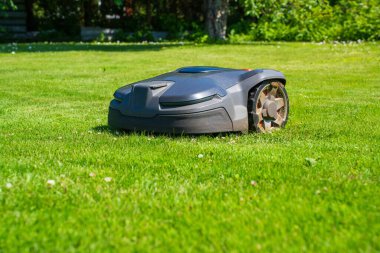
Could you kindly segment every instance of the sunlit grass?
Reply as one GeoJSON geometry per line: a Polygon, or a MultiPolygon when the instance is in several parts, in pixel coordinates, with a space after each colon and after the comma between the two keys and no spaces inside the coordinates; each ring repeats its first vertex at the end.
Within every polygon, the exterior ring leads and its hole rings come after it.
{"type": "Polygon", "coordinates": [[[63,252],[156,251],[169,252],[230,251],[244,252],[257,251],[372,252],[380,250],[380,203],[379,199],[380,137],[380,49],[378,43],[356,44],[258,43],[251,45],[184,45],[168,44],[142,45],[42,44],[0,45],[0,252],[63,252]],[[166,72],[187,65],[206,65],[239,68],[271,68],[283,71],[288,78],[287,87],[290,99],[290,118],[286,128],[272,134],[259,134],[212,136],[157,136],[108,131],[107,125],[108,104],[115,89],[125,84],[166,72]]]}

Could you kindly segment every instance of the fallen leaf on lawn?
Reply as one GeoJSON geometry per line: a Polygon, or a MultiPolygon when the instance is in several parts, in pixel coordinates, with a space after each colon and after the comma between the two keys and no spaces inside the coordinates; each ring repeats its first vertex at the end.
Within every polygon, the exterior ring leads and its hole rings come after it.
{"type": "Polygon", "coordinates": [[[316,165],[317,161],[316,159],[312,158],[305,158],[306,163],[308,166],[312,166],[311,167],[316,165]]]}

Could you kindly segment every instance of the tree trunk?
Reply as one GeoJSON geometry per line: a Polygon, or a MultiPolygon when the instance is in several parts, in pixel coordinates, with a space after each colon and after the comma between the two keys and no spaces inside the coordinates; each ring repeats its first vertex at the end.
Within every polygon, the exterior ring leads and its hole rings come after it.
{"type": "Polygon", "coordinates": [[[211,39],[220,40],[225,40],[226,38],[227,19],[228,9],[228,0],[205,0],[206,2],[205,7],[206,5],[206,26],[207,32],[209,36],[211,39]]]}

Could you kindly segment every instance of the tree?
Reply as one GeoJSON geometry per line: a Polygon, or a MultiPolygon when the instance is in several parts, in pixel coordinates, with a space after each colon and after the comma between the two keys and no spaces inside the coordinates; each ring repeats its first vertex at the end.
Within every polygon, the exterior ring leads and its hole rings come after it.
{"type": "Polygon", "coordinates": [[[13,0],[0,0],[0,11],[2,10],[6,11],[4,10],[16,10],[17,8],[17,7],[13,2],[13,0]]]}
{"type": "Polygon", "coordinates": [[[230,0],[205,0],[206,14],[206,29],[208,34],[211,39],[218,40],[226,40],[227,19],[229,3],[227,2],[230,0]]]}

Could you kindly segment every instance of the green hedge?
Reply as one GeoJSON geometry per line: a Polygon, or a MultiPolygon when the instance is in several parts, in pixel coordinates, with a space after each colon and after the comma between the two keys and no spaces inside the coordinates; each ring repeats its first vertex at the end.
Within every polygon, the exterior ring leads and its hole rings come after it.
{"type": "Polygon", "coordinates": [[[346,1],[344,0],[328,1],[324,0],[306,0],[302,1],[296,0],[241,0],[240,3],[244,6],[245,14],[244,18],[238,22],[231,25],[229,31],[229,37],[232,42],[237,42],[247,40],[259,40],[312,41],[335,40],[380,40],[380,1],[376,0],[359,1],[351,0],[346,1]]]}
{"type": "MultiPolygon", "coordinates": [[[[380,0],[229,0],[228,36],[229,42],[260,41],[325,41],[380,40],[380,0]]],[[[204,8],[202,8],[202,0],[185,0],[178,2],[173,2],[161,0],[153,1],[133,1],[133,11],[129,15],[125,10],[127,1],[121,0],[98,1],[88,0],[34,0],[31,9],[33,25],[32,29],[41,31],[39,39],[57,40],[80,40],[80,26],[96,26],[122,29],[116,39],[122,41],[131,41],[152,40],[151,31],[168,31],[168,40],[187,40],[201,43],[209,41],[204,29],[204,8]],[[121,18],[109,21],[105,18],[107,14],[117,14],[121,18]],[[151,6],[150,19],[147,18],[147,10],[148,2],[151,6]]],[[[11,8],[15,7],[12,0],[0,0],[0,9],[11,8]]]]}

